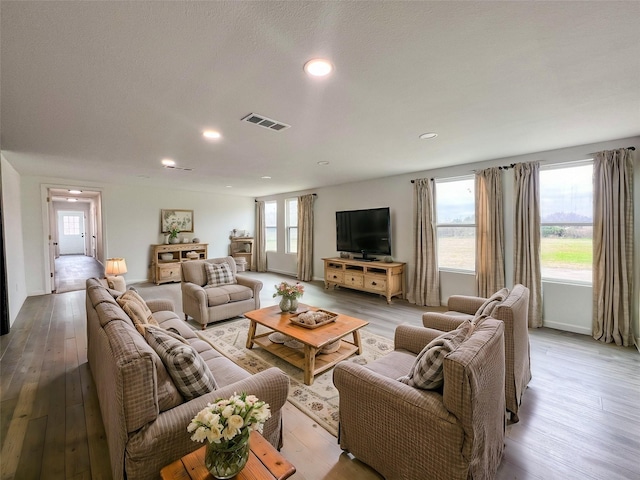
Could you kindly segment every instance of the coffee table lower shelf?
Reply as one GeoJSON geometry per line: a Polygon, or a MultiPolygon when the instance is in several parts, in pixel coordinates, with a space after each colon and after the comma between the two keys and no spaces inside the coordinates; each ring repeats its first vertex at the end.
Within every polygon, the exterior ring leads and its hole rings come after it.
{"type": "Polygon", "coordinates": [[[359,347],[355,344],[342,339],[339,349],[332,353],[326,353],[310,352],[307,357],[305,350],[313,348],[307,345],[301,348],[293,348],[280,344],[271,342],[268,338],[269,333],[257,335],[253,338],[253,342],[266,350],[302,370],[305,374],[305,383],[309,385],[313,382],[313,377],[329,369],[341,361],[356,353],[359,353],[359,347]]]}

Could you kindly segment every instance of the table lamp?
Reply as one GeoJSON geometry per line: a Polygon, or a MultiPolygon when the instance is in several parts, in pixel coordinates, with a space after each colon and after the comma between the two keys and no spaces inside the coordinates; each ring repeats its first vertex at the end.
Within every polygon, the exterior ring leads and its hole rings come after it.
{"type": "Polygon", "coordinates": [[[115,276],[127,273],[127,269],[126,262],[124,258],[109,258],[106,262],[105,273],[107,276],[111,275],[115,276]]]}
{"type": "Polygon", "coordinates": [[[126,283],[124,278],[118,276],[126,273],[127,271],[126,263],[124,258],[110,258],[106,260],[105,273],[107,283],[110,288],[123,293],[126,289],[126,283]]]}

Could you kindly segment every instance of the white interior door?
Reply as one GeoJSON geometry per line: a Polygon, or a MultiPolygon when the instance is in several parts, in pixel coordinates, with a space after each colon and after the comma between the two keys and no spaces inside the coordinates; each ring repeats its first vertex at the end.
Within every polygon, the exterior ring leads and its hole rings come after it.
{"type": "Polygon", "coordinates": [[[58,243],[60,255],[81,254],[85,255],[85,229],[84,212],[78,211],[58,211],[58,243]]]}

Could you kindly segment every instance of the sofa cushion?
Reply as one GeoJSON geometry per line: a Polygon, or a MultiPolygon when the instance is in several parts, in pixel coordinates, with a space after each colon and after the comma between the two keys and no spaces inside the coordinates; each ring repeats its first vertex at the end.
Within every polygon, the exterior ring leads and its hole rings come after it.
{"type": "Polygon", "coordinates": [[[204,266],[207,277],[207,283],[204,288],[235,284],[236,280],[230,267],[227,263],[205,263],[204,266]]]}
{"type": "Polygon", "coordinates": [[[410,371],[407,375],[398,378],[399,381],[413,387],[428,390],[434,390],[442,387],[444,380],[444,376],[443,365],[445,356],[460,346],[473,330],[472,322],[466,321],[456,329],[442,334],[434,339],[426,345],[416,358],[415,362],[410,371]]]}
{"type": "Polygon", "coordinates": [[[228,285],[220,287],[223,291],[227,293],[231,302],[241,301],[246,300],[253,298],[253,290],[245,286],[236,284],[234,285],[228,285]]]}
{"type": "Polygon", "coordinates": [[[117,298],[117,302],[122,308],[126,314],[130,317],[138,331],[142,334],[144,334],[144,330],[147,325],[151,325],[158,326],[158,322],[154,318],[152,313],[140,295],[133,290],[128,290],[117,298]]]}
{"type": "Polygon", "coordinates": [[[91,285],[87,287],[87,294],[90,300],[91,304],[95,308],[99,304],[103,302],[112,303],[110,304],[117,304],[115,298],[123,292],[118,292],[114,298],[113,291],[101,286],[102,285],[91,285]]]}
{"type": "Polygon", "coordinates": [[[187,401],[196,398],[217,388],[216,382],[209,368],[197,351],[178,335],[164,330],[162,328],[150,326],[144,330],[145,339],[160,357],[181,394],[187,401]]]}

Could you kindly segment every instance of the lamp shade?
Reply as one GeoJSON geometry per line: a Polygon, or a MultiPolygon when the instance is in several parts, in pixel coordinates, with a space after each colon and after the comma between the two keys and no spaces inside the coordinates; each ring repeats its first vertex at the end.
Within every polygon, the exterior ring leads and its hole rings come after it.
{"type": "Polygon", "coordinates": [[[105,273],[107,275],[118,275],[127,273],[127,268],[126,263],[124,258],[110,258],[106,260],[105,273]]]}

